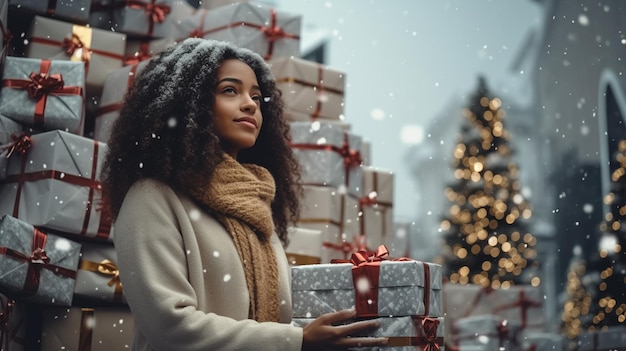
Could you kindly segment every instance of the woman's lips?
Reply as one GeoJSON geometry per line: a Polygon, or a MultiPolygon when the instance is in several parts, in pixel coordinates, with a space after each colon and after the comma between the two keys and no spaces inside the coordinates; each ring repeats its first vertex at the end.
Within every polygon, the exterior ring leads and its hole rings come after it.
{"type": "Polygon", "coordinates": [[[249,126],[252,128],[256,129],[258,126],[257,120],[251,117],[239,117],[241,118],[236,118],[234,121],[238,123],[241,123],[249,126]]]}

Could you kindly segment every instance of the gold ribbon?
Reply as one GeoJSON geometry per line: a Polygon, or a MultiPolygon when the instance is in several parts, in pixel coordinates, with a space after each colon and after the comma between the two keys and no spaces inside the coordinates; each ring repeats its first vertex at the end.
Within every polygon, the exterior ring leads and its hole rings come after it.
{"type": "Polygon", "coordinates": [[[288,260],[290,264],[298,265],[319,264],[321,261],[320,257],[319,257],[308,255],[290,253],[286,253],[288,260]]]}
{"type": "Polygon", "coordinates": [[[105,259],[100,262],[96,262],[84,259],[81,259],[79,269],[89,271],[110,277],[111,277],[107,284],[109,286],[115,285],[114,292],[114,301],[122,301],[122,284],[119,275],[119,269],[115,263],[107,259],[105,259]]]}

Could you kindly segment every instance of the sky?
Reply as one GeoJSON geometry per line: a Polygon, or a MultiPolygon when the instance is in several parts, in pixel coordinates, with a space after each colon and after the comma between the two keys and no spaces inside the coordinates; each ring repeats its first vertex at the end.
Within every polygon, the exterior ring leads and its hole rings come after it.
{"type": "Polygon", "coordinates": [[[419,146],[427,137],[428,125],[447,111],[447,106],[454,100],[463,100],[474,91],[479,74],[485,74],[489,80],[495,82],[523,72],[512,72],[511,68],[531,30],[536,29],[543,21],[542,1],[519,0],[275,0],[278,10],[302,16],[302,45],[321,32],[328,38],[327,66],[346,72],[345,121],[351,125],[351,131],[371,143],[371,165],[394,172],[394,216],[396,220],[409,221],[416,217],[416,180],[411,175],[405,160],[410,147],[419,146]]]}

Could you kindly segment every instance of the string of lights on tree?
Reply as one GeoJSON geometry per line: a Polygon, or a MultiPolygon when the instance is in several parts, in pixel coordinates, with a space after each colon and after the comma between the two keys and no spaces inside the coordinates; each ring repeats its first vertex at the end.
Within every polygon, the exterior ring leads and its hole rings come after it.
{"type": "Polygon", "coordinates": [[[510,136],[503,123],[505,113],[500,99],[489,95],[485,80],[481,76],[476,94],[471,98],[470,105],[463,110],[464,121],[453,156],[454,179],[444,191],[451,204],[448,215],[439,223],[444,239],[443,254],[436,260],[443,264],[449,281],[455,283],[480,285],[484,287],[503,288],[519,284],[540,285],[535,249],[536,239],[527,229],[532,212],[525,198],[522,194],[518,168],[512,160],[512,151],[509,140],[510,136]]]}
{"type": "Polygon", "coordinates": [[[603,221],[600,225],[600,238],[597,252],[598,256],[597,271],[599,275],[599,282],[592,306],[593,317],[592,322],[588,329],[591,331],[617,325],[625,325],[626,319],[626,298],[625,294],[626,278],[626,255],[624,251],[626,230],[620,223],[626,219],[626,140],[621,140],[618,144],[614,157],[610,165],[611,169],[611,186],[610,191],[603,200],[608,209],[603,221]]]}
{"type": "Polygon", "coordinates": [[[582,258],[582,248],[578,246],[574,248],[574,256],[570,263],[567,275],[566,293],[567,299],[563,306],[561,317],[562,323],[561,328],[562,334],[566,336],[569,340],[573,340],[581,334],[591,318],[589,314],[591,309],[592,297],[585,287],[590,284],[584,280],[589,276],[586,272],[586,263],[582,258]]]}

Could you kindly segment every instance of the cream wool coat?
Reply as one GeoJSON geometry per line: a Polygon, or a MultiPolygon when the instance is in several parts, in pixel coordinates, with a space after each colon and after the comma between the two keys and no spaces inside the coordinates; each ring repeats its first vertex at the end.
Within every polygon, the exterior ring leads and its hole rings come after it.
{"type": "Polygon", "coordinates": [[[271,238],[278,262],[281,309],[281,323],[260,323],[248,319],[249,297],[244,273],[239,256],[230,236],[220,224],[188,198],[176,193],[168,186],[153,180],[142,180],[133,185],[126,196],[115,224],[115,235],[114,240],[124,292],[136,323],[132,350],[165,350],[169,351],[198,350],[215,350],[296,351],[301,349],[302,329],[289,324],[291,311],[290,279],[289,268],[281,243],[276,235],[271,238]]]}

